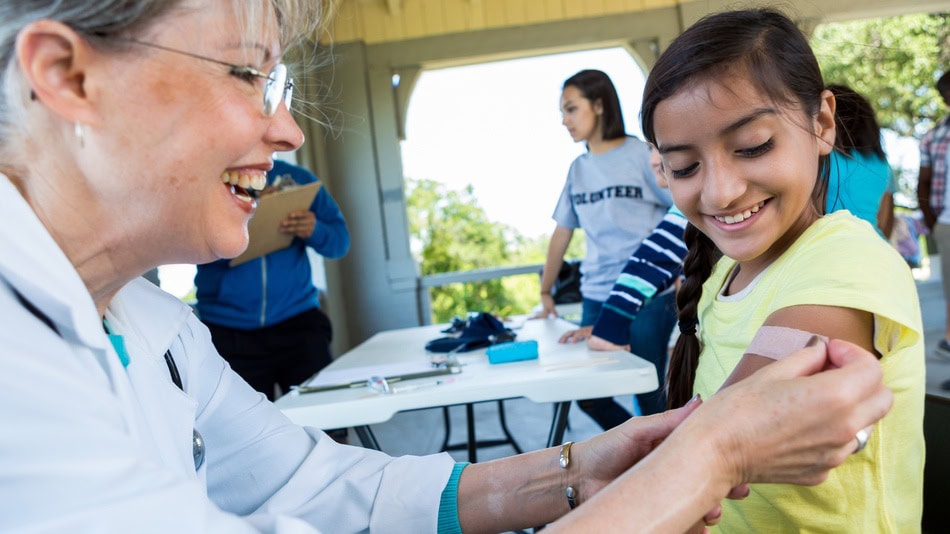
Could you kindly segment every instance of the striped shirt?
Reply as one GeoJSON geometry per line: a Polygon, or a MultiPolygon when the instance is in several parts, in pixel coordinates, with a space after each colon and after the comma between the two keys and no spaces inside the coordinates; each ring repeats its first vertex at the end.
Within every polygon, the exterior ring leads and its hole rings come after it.
{"type": "Polygon", "coordinates": [[[932,168],[930,198],[931,205],[939,215],[944,206],[944,198],[948,176],[948,166],[947,159],[950,142],[950,115],[948,115],[923,137],[919,145],[920,157],[920,167],[927,167],[932,168]]]}
{"type": "Polygon", "coordinates": [[[629,343],[629,326],[647,300],[671,287],[676,279],[682,272],[682,264],[687,251],[683,236],[687,220],[674,205],[666,214],[652,232],[631,255],[611,290],[593,329],[593,334],[617,345],[625,345],[629,343]]]}

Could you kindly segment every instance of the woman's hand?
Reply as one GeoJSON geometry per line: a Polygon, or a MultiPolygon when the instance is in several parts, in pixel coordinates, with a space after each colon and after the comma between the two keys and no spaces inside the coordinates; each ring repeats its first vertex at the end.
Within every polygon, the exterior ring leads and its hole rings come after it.
{"type": "MultiPolygon", "coordinates": [[[[565,514],[572,517],[565,495],[565,487],[570,484],[576,491],[580,506],[575,512],[586,510],[584,503],[605,486],[649,454],[700,404],[697,400],[677,410],[651,416],[631,418],[628,422],[590,439],[573,444],[570,450],[570,461],[566,469],[559,467],[557,447],[470,465],[464,469],[458,487],[459,519],[464,532],[479,533],[504,532],[552,522],[565,514]]],[[[705,511],[713,511],[713,502],[692,519],[691,523],[699,520],[705,511]]],[[[624,511],[638,503],[626,501],[616,509],[624,511]]],[[[602,527],[580,531],[603,531],[602,527]]]]}
{"type": "Polygon", "coordinates": [[[701,405],[702,401],[697,397],[681,408],[650,416],[633,417],[623,424],[588,440],[575,444],[572,448],[572,464],[576,463],[576,472],[584,474],[584,479],[579,490],[579,498],[581,502],[589,498],[650,453],[681,423],[697,408],[701,405]]]}
{"type": "Polygon", "coordinates": [[[838,339],[827,343],[827,358],[824,343],[805,348],[760,370],[745,380],[723,390],[705,403],[700,411],[683,426],[683,432],[707,437],[736,484],[744,482],[787,483],[814,485],[824,481],[830,469],[844,462],[855,450],[857,432],[881,419],[890,408],[894,396],[883,384],[880,365],[874,355],[856,345],[838,339]]]}
{"type": "Polygon", "coordinates": [[[845,461],[856,449],[855,433],[882,418],[892,405],[892,393],[883,385],[880,365],[873,354],[851,343],[836,340],[820,343],[800,350],[721,391],[701,405],[695,402],[682,409],[647,418],[637,417],[607,433],[575,446],[581,454],[578,468],[589,469],[590,485],[582,485],[579,497],[583,505],[554,525],[553,532],[600,531],[620,531],[632,524],[644,531],[673,532],[700,530],[718,520],[717,506],[724,497],[741,498],[747,482],[817,484],[825,479],[829,470],[845,461]],[[635,460],[652,446],[657,449],[598,494],[588,498],[584,492],[597,492],[618,466],[635,460]],[[636,424],[646,422],[653,423],[641,428],[636,424]],[[638,437],[635,430],[646,432],[638,437]]]}
{"type": "Polygon", "coordinates": [[[559,343],[565,344],[566,343],[576,343],[588,339],[592,334],[593,326],[586,326],[577,329],[571,330],[563,334],[559,339],[559,343]]]}
{"type": "MultiPolygon", "coordinates": [[[[892,393],[882,384],[882,372],[875,356],[859,346],[839,340],[833,340],[826,345],[820,341],[758,371],[743,381],[722,390],[699,407],[676,431],[653,459],[672,459],[655,474],[675,477],[678,470],[681,475],[690,468],[702,465],[701,480],[683,481],[666,488],[666,501],[677,494],[684,510],[664,509],[675,518],[667,522],[657,514],[652,517],[661,524],[672,524],[723,495],[729,498],[741,498],[748,494],[748,482],[814,485],[826,480],[829,470],[844,462],[856,449],[855,433],[884,417],[892,402],[892,393]],[[684,484],[708,485],[694,497],[697,504],[688,512],[690,498],[684,484]]],[[[705,532],[705,526],[719,523],[720,507],[715,503],[688,532],[705,532]]],[[[642,484],[650,468],[642,464],[629,473],[642,472],[624,482],[642,484]]],[[[663,496],[661,488],[653,488],[652,496],[663,496]]]]}

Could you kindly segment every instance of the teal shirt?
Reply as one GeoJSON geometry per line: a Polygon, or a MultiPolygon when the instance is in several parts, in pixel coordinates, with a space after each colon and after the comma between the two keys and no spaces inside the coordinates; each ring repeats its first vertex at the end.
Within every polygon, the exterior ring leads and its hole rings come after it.
{"type": "Polygon", "coordinates": [[[877,215],[882,197],[886,191],[890,191],[891,181],[891,169],[887,161],[874,155],[866,156],[854,150],[846,155],[834,150],[831,155],[826,211],[828,213],[844,209],[848,210],[854,215],[869,222],[879,234],[883,235],[877,225],[877,215]]]}

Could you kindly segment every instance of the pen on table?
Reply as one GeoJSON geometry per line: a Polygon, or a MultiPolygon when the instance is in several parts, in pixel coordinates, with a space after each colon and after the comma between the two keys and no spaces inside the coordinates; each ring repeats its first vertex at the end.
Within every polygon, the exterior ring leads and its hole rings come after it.
{"type": "Polygon", "coordinates": [[[339,384],[316,386],[291,386],[291,390],[300,393],[312,393],[353,388],[364,387],[368,384],[367,380],[360,380],[339,384]]]}

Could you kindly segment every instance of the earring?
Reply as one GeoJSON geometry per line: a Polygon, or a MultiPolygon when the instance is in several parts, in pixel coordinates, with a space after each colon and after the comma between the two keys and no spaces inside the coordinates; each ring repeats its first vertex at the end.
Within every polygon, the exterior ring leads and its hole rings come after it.
{"type": "Polygon", "coordinates": [[[74,133],[78,141],[80,148],[84,148],[84,133],[85,127],[80,121],[76,121],[74,125],[74,133]]]}

